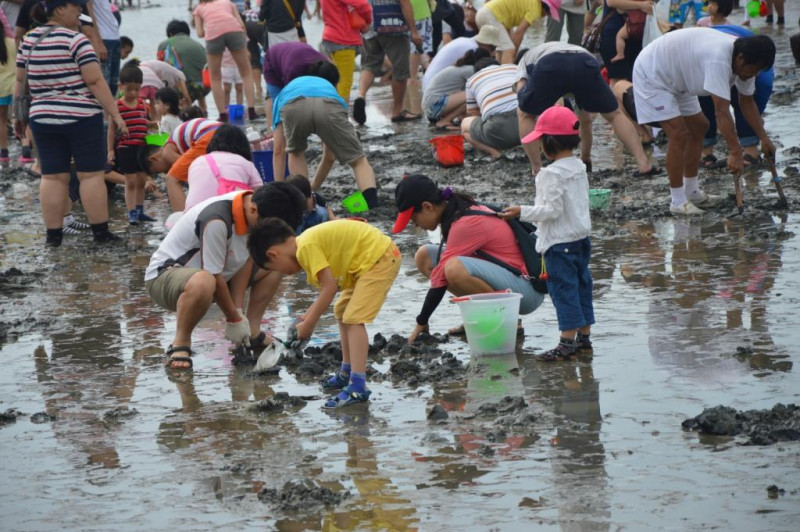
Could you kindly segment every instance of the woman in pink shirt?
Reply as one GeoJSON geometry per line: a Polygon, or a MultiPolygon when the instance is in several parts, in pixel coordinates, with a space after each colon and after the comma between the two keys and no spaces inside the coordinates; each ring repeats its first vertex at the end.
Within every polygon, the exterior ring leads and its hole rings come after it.
{"type": "Polygon", "coordinates": [[[209,143],[206,155],[196,158],[189,167],[188,178],[189,188],[185,203],[184,212],[204,200],[220,195],[239,190],[252,190],[262,185],[262,180],[253,162],[249,143],[243,131],[236,125],[224,124],[218,128],[213,138],[209,143]]]}
{"type": "Polygon", "coordinates": [[[249,120],[254,120],[257,116],[255,110],[254,88],[247,44],[246,28],[237,9],[230,0],[200,0],[193,14],[198,37],[205,38],[207,60],[211,77],[211,89],[215,103],[220,115],[218,121],[227,122],[228,116],[222,82],[221,67],[223,51],[227,48],[231,53],[241,76],[248,107],[249,120]]]}
{"type": "MultiPolygon", "coordinates": [[[[520,271],[526,276],[528,272],[514,233],[508,223],[493,215],[494,211],[475,202],[471,197],[451,191],[449,187],[441,189],[425,175],[406,176],[396,187],[395,199],[399,214],[391,232],[398,233],[411,221],[420,228],[431,230],[441,227],[443,245],[424,245],[418,249],[414,259],[420,272],[430,279],[430,286],[414,330],[409,339],[411,343],[423,332],[429,332],[428,320],[447,291],[459,296],[509,289],[522,295],[520,314],[529,314],[541,306],[544,296],[535,290],[529,280],[483,258],[488,255],[520,271]],[[480,210],[490,215],[472,214],[480,210]]],[[[448,331],[453,335],[464,335],[462,326],[448,331]]]]}

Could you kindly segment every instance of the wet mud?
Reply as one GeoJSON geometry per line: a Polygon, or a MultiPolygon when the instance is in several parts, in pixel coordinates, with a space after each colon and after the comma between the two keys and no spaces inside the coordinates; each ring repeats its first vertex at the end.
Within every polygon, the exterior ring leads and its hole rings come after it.
{"type": "Polygon", "coordinates": [[[706,409],[699,415],[693,418],[685,420],[682,424],[683,429],[687,431],[697,431],[711,435],[740,437],[744,445],[771,445],[779,442],[794,441],[800,440],[800,407],[794,404],[785,405],[778,403],[772,409],[739,411],[733,408],[722,406],[706,409]]]}
{"type": "MultiPolygon", "coordinates": [[[[634,178],[635,165],[601,119],[596,119],[591,187],[612,189],[610,207],[593,213],[594,359],[545,365],[534,358],[557,342],[557,320],[550,301],[522,320],[527,334],[514,354],[476,358],[463,340],[440,333],[462,322],[457,307],[443,302],[431,323],[433,334],[410,346],[406,341],[428,284],[413,265],[413,252],[431,236],[413,227],[394,238],[404,255],[403,268],[375,325],[368,360],[370,404],[331,413],[320,408],[326,397],[318,381],[340,368],[341,350],[336,322],[326,314],[301,357],[286,357],[269,374],[254,375],[251,360],[233,358],[218,312],[212,310],[196,330],[194,372],[175,375],[163,372],[163,353],[175,328],[174,315],[153,307],[144,289],[143,270],[164,233],[160,227],[128,229],[120,188],[111,193],[112,227],[127,239],[113,250],[96,249],[89,237],[69,237],[57,252],[46,252],[37,199],[38,181],[22,168],[4,168],[0,185],[0,354],[0,456],[15,456],[23,446],[37,461],[8,461],[0,487],[0,512],[8,530],[81,529],[93,521],[114,529],[361,530],[607,530],[660,528],[794,531],[800,515],[797,430],[797,370],[800,291],[800,137],[797,132],[798,72],[791,64],[784,31],[769,28],[779,45],[776,91],[764,119],[778,147],[778,166],[789,201],[788,209],[776,209],[777,194],[764,167],[743,173],[745,211],[734,218],[733,179],[724,169],[701,170],[701,184],[725,200],[702,216],[688,221],[669,216],[667,176],[634,178]],[[692,429],[719,436],[709,439],[679,428],[685,416],[716,404],[691,421],[692,429]]],[[[468,146],[464,166],[444,169],[435,162],[428,140],[436,134],[421,122],[395,126],[388,122],[388,87],[374,87],[368,97],[368,125],[357,128],[379,182],[383,206],[369,213],[368,220],[388,233],[395,216],[394,187],[404,174],[425,173],[441,183],[498,206],[533,202],[534,180],[521,148],[493,161],[468,146]]],[[[264,318],[264,330],[278,335],[317,295],[301,278],[286,280],[264,318]]],[[[355,189],[350,170],[337,164],[321,190],[341,215],[340,201],[355,189]]],[[[163,28],[136,43],[139,57],[153,56],[163,28]]],[[[167,216],[165,201],[150,197],[146,203],[160,220],[167,216]]],[[[647,153],[663,167],[665,145],[657,142],[647,153]]],[[[184,4],[163,9],[169,18],[186,16],[184,4]]],[[[312,169],[320,157],[317,143],[307,153],[312,169]]],[[[310,24],[310,41],[318,40],[321,29],[310,24]]],[[[533,42],[541,42],[544,28],[536,28],[533,42]]]]}

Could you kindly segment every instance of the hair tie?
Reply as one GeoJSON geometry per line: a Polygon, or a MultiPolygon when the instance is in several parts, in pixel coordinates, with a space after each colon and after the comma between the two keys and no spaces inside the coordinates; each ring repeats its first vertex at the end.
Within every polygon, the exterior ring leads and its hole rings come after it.
{"type": "Polygon", "coordinates": [[[580,129],[580,122],[576,120],[574,124],[573,125],[572,129],[577,131],[578,130],[580,129]]]}
{"type": "Polygon", "coordinates": [[[443,199],[447,201],[448,200],[452,197],[453,193],[450,187],[447,187],[441,191],[441,195],[443,199]]]}

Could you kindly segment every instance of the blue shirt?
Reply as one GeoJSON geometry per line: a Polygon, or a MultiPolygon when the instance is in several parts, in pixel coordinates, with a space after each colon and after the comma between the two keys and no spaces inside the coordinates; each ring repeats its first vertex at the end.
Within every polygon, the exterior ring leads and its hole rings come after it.
{"type": "Polygon", "coordinates": [[[343,98],[339,95],[335,87],[328,80],[315,76],[301,76],[291,81],[283,88],[274,102],[273,107],[273,130],[281,123],[281,110],[287,104],[299,98],[323,98],[336,99],[346,111],[347,105],[343,98]]]}
{"type": "Polygon", "coordinates": [[[314,211],[307,211],[304,216],[300,226],[296,230],[296,234],[299,235],[304,231],[309,228],[329,220],[327,209],[323,206],[317,205],[314,211]]]}

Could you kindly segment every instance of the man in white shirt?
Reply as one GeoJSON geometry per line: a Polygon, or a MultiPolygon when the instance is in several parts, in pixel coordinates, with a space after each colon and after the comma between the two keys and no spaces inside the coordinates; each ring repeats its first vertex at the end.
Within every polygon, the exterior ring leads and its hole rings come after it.
{"type": "Polygon", "coordinates": [[[633,73],[634,96],[637,119],[640,124],[657,124],[664,130],[668,138],[666,165],[670,183],[671,197],[670,211],[674,214],[699,214],[704,212],[695,205],[709,203],[714,199],[699,188],[697,175],[700,164],[703,139],[709,123],[702,113],[697,96],[712,96],[719,130],[727,141],[729,150],[728,169],[736,176],[743,169],[743,155],[730,111],[731,87],[737,86],[742,114],[761,141],[762,150],[767,157],[774,157],[775,147],[765,132],[753,95],[755,91],[755,75],[773,65],[776,51],[775,45],[769,37],[762,35],[738,38],[709,28],[690,28],[669,33],[656,40],[644,49],[635,62],[633,73]]]}
{"type": "Polygon", "coordinates": [[[121,48],[118,22],[112,13],[109,0],[91,0],[88,5],[89,10],[105,49],[97,50],[101,63],[104,78],[109,86],[112,95],[116,96],[117,92],[121,55],[121,48]]]}

